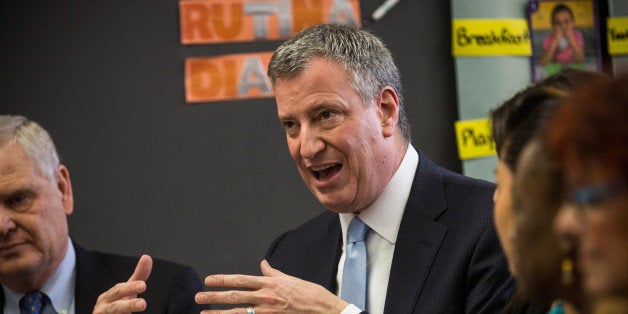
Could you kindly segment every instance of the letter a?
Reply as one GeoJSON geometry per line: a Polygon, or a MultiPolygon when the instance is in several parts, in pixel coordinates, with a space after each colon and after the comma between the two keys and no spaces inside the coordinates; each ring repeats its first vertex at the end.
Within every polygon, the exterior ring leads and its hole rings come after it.
{"type": "Polygon", "coordinates": [[[241,72],[238,79],[238,97],[246,97],[250,89],[257,88],[263,93],[271,93],[271,87],[266,77],[265,68],[260,57],[248,57],[244,60],[241,72]]]}

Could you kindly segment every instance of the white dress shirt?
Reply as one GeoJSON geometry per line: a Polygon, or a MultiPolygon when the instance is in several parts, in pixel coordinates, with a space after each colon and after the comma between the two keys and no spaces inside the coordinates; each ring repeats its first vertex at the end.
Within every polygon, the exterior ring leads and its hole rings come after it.
{"type": "MultiPolygon", "coordinates": [[[[367,303],[369,313],[383,313],[385,304],[388,283],[397,236],[403,215],[419,160],[419,155],[412,145],[408,145],[406,153],[399,167],[393,176],[380,197],[371,205],[359,214],[360,219],[371,228],[366,241],[368,260],[367,303]]],[[[341,296],[343,270],[348,227],[350,222],[356,215],[352,213],[339,213],[343,242],[343,250],[338,265],[337,282],[338,290],[337,295],[341,296]]],[[[343,310],[341,314],[358,313],[362,310],[352,305],[343,310]]]]}

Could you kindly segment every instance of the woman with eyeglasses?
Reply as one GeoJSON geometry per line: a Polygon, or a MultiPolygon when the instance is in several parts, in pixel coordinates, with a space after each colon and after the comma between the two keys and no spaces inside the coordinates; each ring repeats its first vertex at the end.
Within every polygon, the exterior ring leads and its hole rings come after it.
{"type": "MultiPolygon", "coordinates": [[[[576,282],[567,289],[560,284],[561,262],[565,258],[553,231],[553,218],[560,204],[559,194],[541,198],[542,192],[554,186],[553,181],[545,177],[540,178],[541,182],[534,182],[525,188],[537,188],[536,191],[521,189],[526,195],[516,200],[518,190],[514,188],[514,184],[523,173],[515,169],[526,145],[538,136],[539,132],[545,129],[548,121],[558,104],[580,85],[600,74],[581,70],[569,69],[549,77],[545,80],[518,93],[490,112],[492,123],[493,135],[498,156],[498,161],[495,173],[497,187],[494,193],[494,218],[498,236],[508,261],[510,271],[517,282],[517,290],[504,313],[549,313],[577,313],[575,308],[578,286],[576,282]],[[554,202],[553,196],[558,198],[558,202],[554,202]],[[536,194],[532,198],[526,194],[536,194]],[[531,217],[532,225],[527,218],[531,217]],[[544,186],[539,183],[549,183],[544,186]]],[[[539,179],[534,176],[533,181],[539,179]]]]}
{"type": "Polygon", "coordinates": [[[560,237],[577,240],[579,249],[578,264],[582,274],[585,291],[592,301],[591,313],[628,313],[628,111],[628,72],[614,80],[597,80],[584,86],[582,90],[564,103],[553,116],[548,130],[547,139],[551,155],[557,163],[565,178],[567,199],[564,206],[559,210],[555,222],[556,230],[560,237]]]}

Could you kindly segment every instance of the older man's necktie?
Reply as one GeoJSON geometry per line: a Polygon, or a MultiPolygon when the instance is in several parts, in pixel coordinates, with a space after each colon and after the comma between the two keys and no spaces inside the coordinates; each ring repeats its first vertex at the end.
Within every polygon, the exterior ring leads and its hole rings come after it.
{"type": "Polygon", "coordinates": [[[43,309],[44,303],[47,297],[42,293],[37,291],[35,292],[29,293],[25,295],[21,298],[19,303],[20,307],[21,313],[32,314],[40,314],[43,309]]]}
{"type": "Polygon", "coordinates": [[[356,217],[349,224],[347,240],[347,245],[345,255],[346,256],[343,271],[342,281],[341,298],[346,301],[355,305],[361,309],[366,310],[367,280],[367,259],[366,236],[370,229],[360,218],[356,217]]]}

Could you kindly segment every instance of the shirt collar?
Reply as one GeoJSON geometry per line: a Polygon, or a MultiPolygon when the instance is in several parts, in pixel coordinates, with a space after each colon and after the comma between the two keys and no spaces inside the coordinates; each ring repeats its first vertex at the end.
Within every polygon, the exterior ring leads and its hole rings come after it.
{"type": "Polygon", "coordinates": [[[74,295],[76,272],[75,270],[76,260],[75,250],[71,241],[68,237],[68,250],[63,260],[51,278],[44,285],[40,290],[42,292],[46,294],[50,299],[54,308],[57,313],[69,312],[72,307],[74,299],[74,295]]]}
{"type": "MultiPolygon", "coordinates": [[[[367,224],[370,228],[389,242],[394,245],[396,242],[398,232],[403,214],[410,192],[419,160],[419,155],[412,145],[410,144],[401,163],[380,197],[372,204],[361,212],[359,216],[363,222],[367,224]]],[[[343,243],[346,244],[346,236],[349,223],[356,215],[352,213],[339,213],[343,239],[343,243]]]]}
{"type": "MultiPolygon", "coordinates": [[[[57,313],[70,313],[73,308],[74,299],[75,279],[76,278],[75,271],[76,259],[74,247],[70,239],[68,237],[68,248],[65,256],[60,265],[50,278],[39,291],[47,295],[51,301],[52,305],[57,313]]],[[[6,302],[5,307],[12,314],[12,310],[19,312],[19,301],[24,294],[16,292],[3,285],[4,293],[6,302]]]]}

